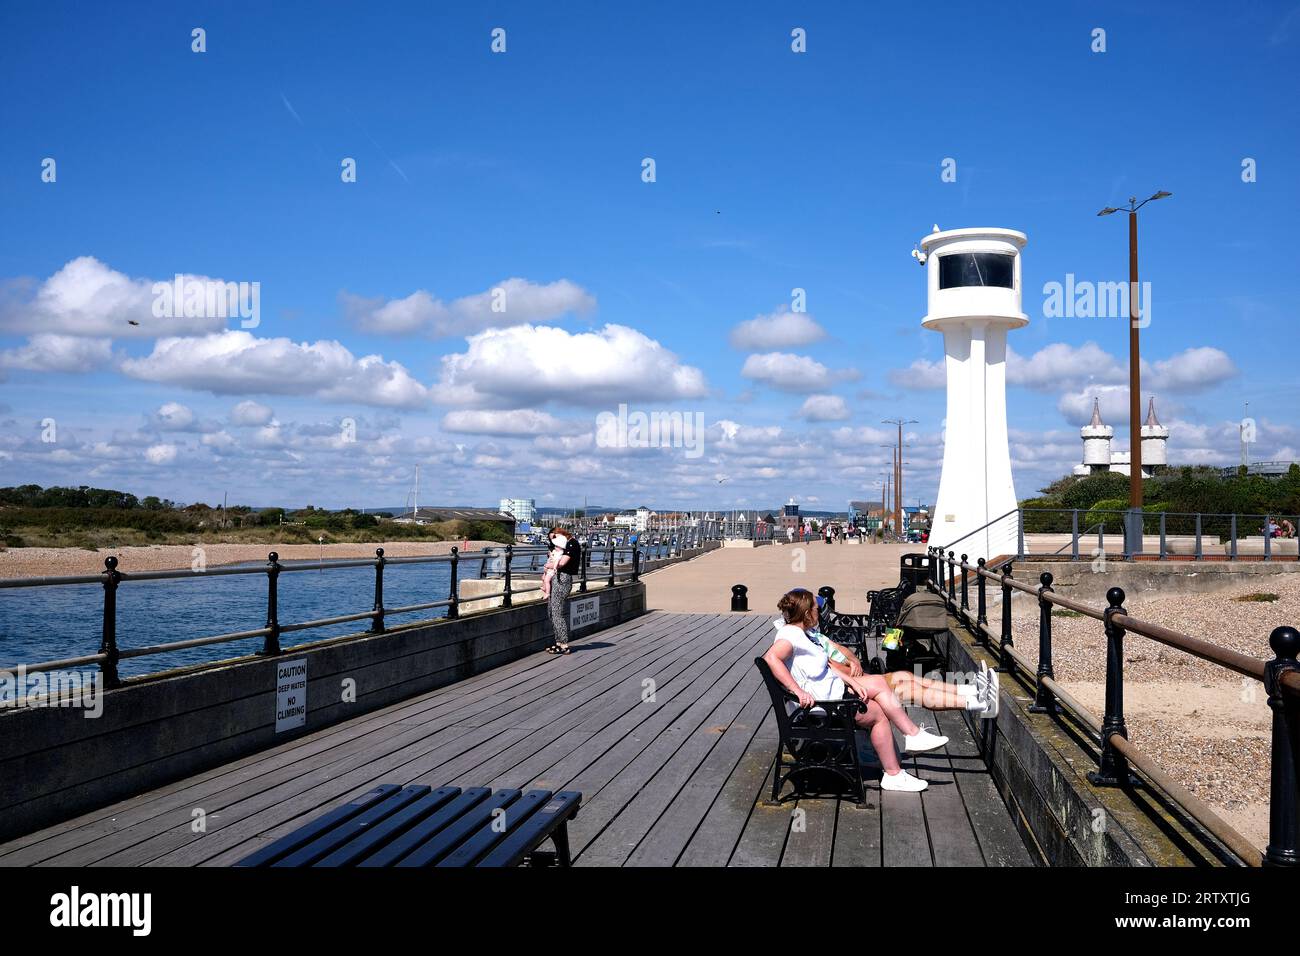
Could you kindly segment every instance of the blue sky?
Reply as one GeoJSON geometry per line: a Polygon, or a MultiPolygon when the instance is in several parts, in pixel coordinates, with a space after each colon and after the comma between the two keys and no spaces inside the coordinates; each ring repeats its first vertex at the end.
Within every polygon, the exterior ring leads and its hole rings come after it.
{"type": "Polygon", "coordinates": [[[791,496],[827,509],[873,495],[888,460],[886,417],[910,417],[906,499],[931,501],[938,482],[943,408],[941,336],[922,330],[924,275],[907,253],[930,228],[993,225],[1023,230],[1027,328],[1013,333],[1008,403],[1017,491],[1024,497],[1080,460],[1078,430],[1095,395],[1125,448],[1125,320],[1043,316],[1044,283],[1127,279],[1126,223],[1095,211],[1164,188],[1175,194],[1141,214],[1141,267],[1154,303],[1142,349],[1174,463],[1235,464],[1244,402],[1258,427],[1251,459],[1298,458],[1293,222],[1298,206],[1300,4],[1197,4],[755,4],[493,3],[8,5],[0,13],[0,484],[93,484],[184,500],[367,506],[401,504],[419,462],[428,502],[487,504],[506,494],[552,503],[710,507],[769,505],[791,496]],[[150,287],[179,274],[260,283],[259,325],[154,318],[150,287]],[[625,400],[634,409],[699,413],[706,426],[703,448],[605,449],[593,439],[595,416],[625,400]],[[807,317],[787,316],[794,288],[805,289],[807,317]],[[357,182],[340,181],[343,158],[356,160],[357,182]],[[792,29],[806,30],[807,53],[791,51],[792,29]],[[506,52],[491,52],[492,29],[505,29],[506,52]],[[193,28],[206,30],[206,52],[191,51],[193,28]],[[956,182],[940,179],[946,158],[956,160],[956,182]],[[45,158],[55,159],[56,181],[41,181],[45,158]],[[642,181],[644,158],[655,160],[656,182],[642,181]],[[485,305],[503,287],[504,314],[485,305]]]}

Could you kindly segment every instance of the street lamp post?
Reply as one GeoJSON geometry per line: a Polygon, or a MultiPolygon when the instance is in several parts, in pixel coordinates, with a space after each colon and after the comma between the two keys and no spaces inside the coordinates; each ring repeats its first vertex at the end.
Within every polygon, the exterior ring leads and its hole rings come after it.
{"type": "MultiPolygon", "coordinates": [[[[1129,332],[1130,464],[1130,501],[1126,535],[1126,552],[1131,559],[1142,552],[1143,522],[1143,504],[1141,434],[1140,353],[1139,333],[1140,329],[1140,313],[1137,242],[1137,211],[1149,201],[1170,197],[1171,193],[1161,190],[1139,203],[1134,196],[1129,199],[1129,306],[1130,328],[1129,332]]],[[[1103,216],[1118,212],[1118,208],[1106,206],[1096,215],[1103,216]]]]}
{"type": "Polygon", "coordinates": [[[902,487],[902,454],[903,444],[902,427],[906,424],[918,423],[917,420],[906,420],[900,419],[883,420],[882,423],[896,425],[898,430],[897,449],[895,460],[895,478],[894,485],[895,507],[895,533],[901,535],[903,529],[902,512],[903,500],[901,491],[902,487]]]}

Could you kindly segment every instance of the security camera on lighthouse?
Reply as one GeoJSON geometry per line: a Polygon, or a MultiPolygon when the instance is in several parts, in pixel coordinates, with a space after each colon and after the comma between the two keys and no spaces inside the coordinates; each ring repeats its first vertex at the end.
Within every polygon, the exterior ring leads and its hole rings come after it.
{"type": "Polygon", "coordinates": [[[947,417],[943,464],[930,541],[972,559],[1015,553],[1019,529],[1018,505],[1011,472],[1006,411],[1006,331],[1029,324],[1022,308],[1021,252],[1028,241],[1024,233],[1004,228],[966,228],[934,232],[921,239],[919,255],[927,274],[928,308],[922,327],[943,333],[947,376],[947,417]]]}

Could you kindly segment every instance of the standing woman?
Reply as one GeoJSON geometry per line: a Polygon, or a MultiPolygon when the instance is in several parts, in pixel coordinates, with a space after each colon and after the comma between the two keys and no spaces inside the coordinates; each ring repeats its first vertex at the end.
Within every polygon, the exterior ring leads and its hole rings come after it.
{"type": "Polygon", "coordinates": [[[555,633],[555,643],[545,649],[551,654],[570,654],[567,600],[572,590],[574,574],[580,572],[582,557],[581,545],[565,528],[557,526],[549,531],[550,550],[541,583],[541,591],[548,601],[548,609],[555,633]]]}

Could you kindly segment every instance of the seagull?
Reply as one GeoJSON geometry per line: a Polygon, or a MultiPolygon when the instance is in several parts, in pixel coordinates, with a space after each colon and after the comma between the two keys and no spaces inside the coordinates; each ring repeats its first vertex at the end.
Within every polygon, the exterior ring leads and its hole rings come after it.
{"type": "Polygon", "coordinates": [[[135,320],[130,320],[129,318],[128,323],[128,324],[134,326],[138,326],[140,325],[139,321],[135,320]]]}
{"type": "Polygon", "coordinates": [[[729,476],[721,475],[716,478],[718,484],[721,484],[729,480],[729,476]]]}

